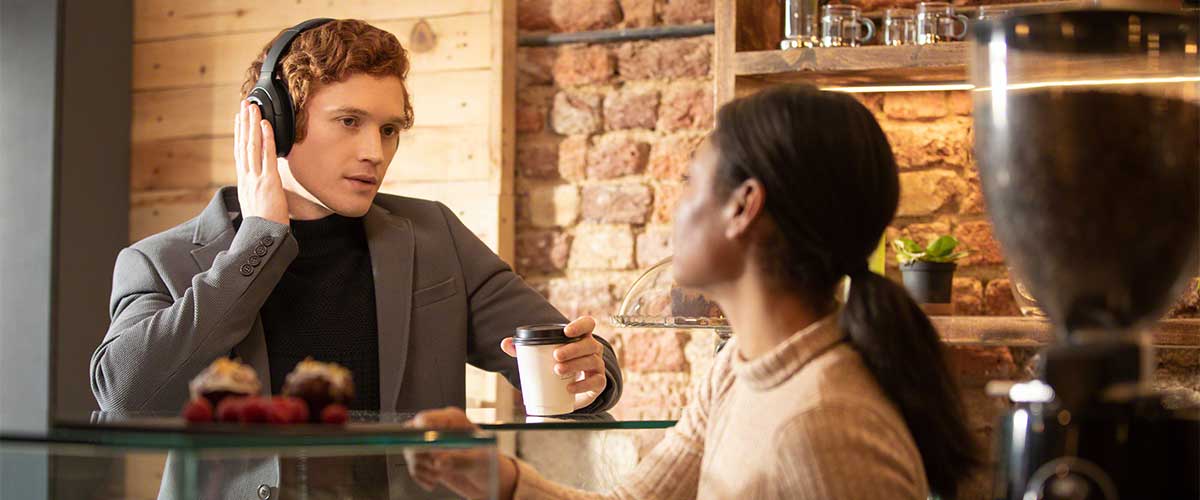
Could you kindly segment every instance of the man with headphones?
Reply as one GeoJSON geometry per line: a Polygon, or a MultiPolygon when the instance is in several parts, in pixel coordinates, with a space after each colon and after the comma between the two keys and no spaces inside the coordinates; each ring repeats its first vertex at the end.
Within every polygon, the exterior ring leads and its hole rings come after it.
{"type": "MultiPolygon", "coordinates": [[[[199,217],[123,249],[116,262],[111,303],[111,326],[91,361],[93,391],[103,410],[178,411],[188,399],[188,382],[217,357],[236,356],[256,369],[265,391],[279,392],[285,375],[304,357],[341,363],[353,372],[357,397],[351,409],[404,412],[465,404],[464,362],[502,374],[517,388],[520,382],[510,337],[518,325],[565,322],[563,316],[527,285],[440,203],[377,193],[398,146],[397,136],[412,125],[413,110],[405,80],[409,67],[408,55],[393,35],[360,21],[313,19],[281,32],[249,68],[235,127],[234,152],[239,185],[221,189],[199,217]]],[[[558,348],[556,372],[578,375],[572,386],[578,412],[597,412],[613,407],[621,392],[621,374],[611,346],[591,333],[596,322],[582,317],[566,327],[566,334],[583,339],[558,348]]]]}

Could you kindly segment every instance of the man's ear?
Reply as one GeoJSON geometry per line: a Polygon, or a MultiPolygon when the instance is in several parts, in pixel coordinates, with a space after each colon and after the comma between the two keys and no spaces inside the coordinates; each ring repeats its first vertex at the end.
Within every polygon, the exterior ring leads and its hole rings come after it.
{"type": "Polygon", "coordinates": [[[765,208],[765,190],[761,182],[756,179],[751,178],[744,181],[732,190],[725,205],[723,212],[724,217],[727,221],[725,236],[730,239],[738,239],[746,235],[765,208]]]}

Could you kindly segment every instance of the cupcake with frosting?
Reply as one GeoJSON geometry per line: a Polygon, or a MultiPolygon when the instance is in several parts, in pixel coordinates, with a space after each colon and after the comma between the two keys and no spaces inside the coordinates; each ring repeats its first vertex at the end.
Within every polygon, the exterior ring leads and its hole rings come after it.
{"type": "Polygon", "coordinates": [[[308,358],[296,365],[292,372],[287,375],[282,389],[285,396],[300,398],[307,402],[312,420],[318,419],[324,409],[330,405],[340,405],[347,406],[354,399],[354,385],[350,370],[335,363],[321,362],[308,358]]]}
{"type": "Polygon", "coordinates": [[[235,360],[224,358],[219,358],[189,382],[189,391],[192,399],[202,398],[207,400],[214,409],[224,398],[232,396],[249,396],[257,394],[261,388],[261,384],[256,373],[252,367],[235,360]]]}

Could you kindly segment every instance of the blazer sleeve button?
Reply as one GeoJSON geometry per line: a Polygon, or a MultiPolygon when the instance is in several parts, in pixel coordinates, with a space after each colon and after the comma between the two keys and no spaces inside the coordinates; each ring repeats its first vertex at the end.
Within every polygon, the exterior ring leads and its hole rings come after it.
{"type": "Polygon", "coordinates": [[[249,264],[243,264],[239,269],[240,273],[244,276],[250,276],[254,273],[254,268],[249,264]]]}

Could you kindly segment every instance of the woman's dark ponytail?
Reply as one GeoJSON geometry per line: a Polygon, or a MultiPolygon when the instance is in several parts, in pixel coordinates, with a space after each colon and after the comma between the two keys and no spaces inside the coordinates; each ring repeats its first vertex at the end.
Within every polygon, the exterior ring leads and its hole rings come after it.
{"type": "Polygon", "coordinates": [[[808,298],[814,304],[829,304],[842,276],[852,276],[849,295],[839,321],[886,395],[895,405],[904,419],[920,453],[931,490],[944,499],[956,497],[958,483],[979,463],[973,439],[966,427],[963,407],[944,359],[940,339],[929,320],[903,288],[888,279],[867,271],[866,262],[896,212],[899,196],[899,177],[889,142],[870,111],[848,94],[820,91],[812,86],[779,86],[727,104],[720,109],[712,138],[720,157],[717,172],[721,185],[731,189],[752,176],[763,184],[766,194],[766,211],[777,229],[761,246],[763,265],[772,266],[771,275],[781,276],[780,285],[808,298]]]}
{"type": "Polygon", "coordinates": [[[978,463],[974,441],[965,426],[965,414],[953,379],[945,365],[940,338],[928,318],[903,288],[887,278],[868,271],[857,273],[851,280],[849,295],[839,318],[841,326],[847,333],[885,393],[899,409],[920,451],[931,489],[945,499],[955,498],[958,484],[978,463]]]}

